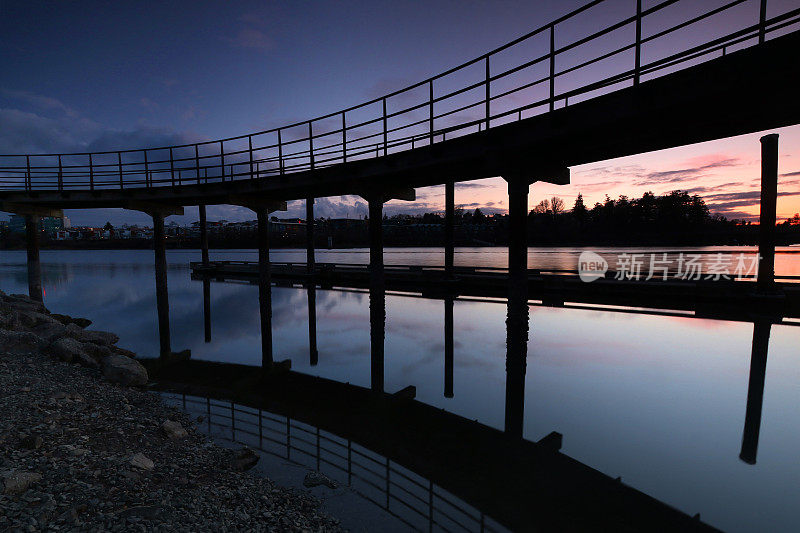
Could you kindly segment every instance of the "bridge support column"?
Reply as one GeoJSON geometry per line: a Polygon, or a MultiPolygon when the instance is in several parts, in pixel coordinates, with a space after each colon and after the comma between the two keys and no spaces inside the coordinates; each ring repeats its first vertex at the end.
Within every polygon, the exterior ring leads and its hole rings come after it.
{"type": "Polygon", "coordinates": [[[27,246],[27,266],[28,290],[30,298],[42,302],[43,297],[41,267],[40,258],[40,219],[37,215],[25,214],[27,246]]]}
{"type": "Polygon", "coordinates": [[[265,209],[256,209],[258,228],[259,286],[259,300],[262,355],[262,373],[267,373],[271,371],[273,362],[273,353],[271,319],[271,270],[269,254],[269,211],[265,209]]]}
{"type": "Polygon", "coordinates": [[[527,265],[527,227],[529,179],[515,176],[507,178],[509,195],[509,248],[508,253],[509,289],[506,324],[507,330],[505,432],[514,438],[522,438],[524,422],[524,401],[529,321],[527,265]]]}
{"type": "Polygon", "coordinates": [[[765,381],[766,368],[771,324],[769,320],[764,319],[754,322],[753,336],[745,421],[740,455],[740,459],[749,464],[755,464],[759,439],[765,381]]]}
{"type": "MultiPolygon", "coordinates": [[[[209,251],[207,227],[206,205],[202,204],[198,206],[199,214],[199,223],[201,255],[201,259],[203,266],[209,266],[209,251]]],[[[203,302],[204,324],[204,342],[209,343],[211,339],[210,280],[206,277],[203,281],[203,302]]]]}
{"type": "Polygon", "coordinates": [[[273,369],[272,318],[271,295],[271,267],[269,253],[269,216],[272,211],[286,211],[286,202],[281,202],[253,197],[245,197],[233,195],[227,198],[230,205],[239,205],[253,210],[257,216],[257,232],[259,264],[258,274],[259,286],[259,301],[260,323],[262,350],[262,376],[266,377],[273,369]]]}
{"type": "Polygon", "coordinates": [[[305,204],[306,210],[306,229],[307,267],[309,273],[313,273],[315,263],[314,234],[314,197],[306,198],[305,204]]]}
{"type": "Polygon", "coordinates": [[[373,392],[384,392],[384,352],[385,330],[385,280],[383,256],[382,220],[383,199],[377,195],[372,195],[368,200],[369,212],[370,270],[370,326],[371,348],[371,388],[373,392]]]}
{"type": "Polygon", "coordinates": [[[383,205],[386,201],[394,198],[412,201],[416,198],[414,189],[392,189],[368,188],[365,192],[359,194],[368,202],[369,218],[368,224],[370,248],[370,261],[369,265],[370,279],[370,326],[371,348],[371,388],[373,392],[384,393],[384,351],[385,329],[385,278],[383,256],[383,235],[382,231],[383,205]]]}
{"type": "Polygon", "coordinates": [[[449,279],[453,279],[454,257],[454,187],[455,183],[452,180],[445,183],[445,276],[449,279]]]}
{"type": "Polygon", "coordinates": [[[444,321],[445,331],[445,353],[444,376],[444,396],[447,398],[453,398],[454,394],[453,374],[454,372],[454,319],[453,315],[454,305],[454,298],[451,296],[446,296],[444,301],[445,303],[445,317],[444,321]]]}
{"type": "Polygon", "coordinates": [[[757,288],[762,291],[772,289],[774,285],[774,267],[776,216],[778,157],[778,134],[771,134],[761,137],[761,194],[759,228],[759,262],[757,280],[757,288]]]}
{"type": "Polygon", "coordinates": [[[156,295],[160,348],[160,357],[165,358],[171,354],[168,287],[167,280],[167,266],[165,245],[164,217],[163,213],[153,213],[153,235],[155,266],[156,295]]]}

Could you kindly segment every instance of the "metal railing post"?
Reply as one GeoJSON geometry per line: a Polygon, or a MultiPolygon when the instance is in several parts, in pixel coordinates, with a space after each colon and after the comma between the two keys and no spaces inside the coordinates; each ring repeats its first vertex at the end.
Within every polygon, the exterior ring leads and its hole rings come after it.
{"type": "Polygon", "coordinates": [[[144,159],[145,177],[145,185],[146,187],[150,187],[149,164],[148,165],[147,149],[143,150],[144,159]]]}
{"type": "Polygon", "coordinates": [[[761,0],[760,5],[759,30],[759,44],[764,43],[765,39],[766,32],[766,28],[767,0],[761,0]]]}
{"type": "Polygon", "coordinates": [[[221,177],[221,181],[225,182],[225,174],[224,169],[225,165],[224,160],[224,145],[223,141],[219,141],[220,147],[220,161],[221,177]]]}
{"type": "Polygon", "coordinates": [[[635,57],[634,78],[634,85],[638,86],[640,79],[641,47],[641,41],[642,5],[642,0],[637,0],[636,25],[635,57]]]}
{"type": "Polygon", "coordinates": [[[488,54],[485,59],[485,127],[488,131],[490,124],[490,68],[490,60],[488,54]]]}
{"type": "Polygon", "coordinates": [[[32,189],[31,177],[30,156],[26,154],[26,167],[27,169],[26,174],[25,189],[29,191],[32,189]]]}
{"type": "Polygon", "coordinates": [[[196,173],[197,183],[200,184],[201,182],[200,170],[199,157],[199,149],[197,144],[196,143],[194,147],[195,149],[195,157],[196,173]]]}
{"type": "Polygon", "coordinates": [[[388,155],[387,154],[388,133],[387,120],[387,101],[385,97],[382,99],[383,115],[382,119],[383,127],[383,148],[384,156],[388,155]]]}
{"type": "Polygon", "coordinates": [[[90,190],[94,191],[94,181],[93,162],[93,158],[91,152],[89,155],[89,172],[90,186],[90,190]]]}
{"type": "Polygon", "coordinates": [[[314,155],[313,140],[313,136],[312,123],[310,120],[308,123],[309,142],[310,162],[310,169],[314,171],[315,165],[314,155]]]}
{"type": "Polygon", "coordinates": [[[63,191],[63,174],[62,159],[61,155],[58,155],[58,189],[59,191],[63,191]]]}
{"type": "Polygon", "coordinates": [[[249,156],[249,167],[250,171],[251,179],[253,179],[253,155],[252,136],[248,136],[249,156]]]}
{"type": "Polygon", "coordinates": [[[554,103],[555,89],[554,85],[555,81],[555,45],[554,32],[555,24],[550,24],[550,49],[549,60],[550,76],[549,74],[550,89],[549,110],[554,111],[554,103]]]}
{"type": "Polygon", "coordinates": [[[118,167],[119,179],[120,189],[124,189],[124,183],[122,166],[121,157],[121,152],[117,152],[118,158],[118,167]]]}
{"type": "Polygon", "coordinates": [[[433,143],[434,121],[434,93],[433,82],[432,78],[429,82],[429,141],[432,146],[433,143]]]}
{"type": "Polygon", "coordinates": [[[342,118],[342,160],[344,164],[346,161],[346,146],[347,142],[346,127],[346,123],[345,112],[343,111],[341,116],[342,118]]]}
{"type": "Polygon", "coordinates": [[[169,148],[170,160],[170,166],[171,184],[174,188],[175,184],[174,165],[173,148],[171,147],[169,148]]]}
{"type": "Polygon", "coordinates": [[[280,175],[284,175],[284,167],[282,149],[281,130],[279,129],[277,130],[278,142],[279,168],[280,175]]]}

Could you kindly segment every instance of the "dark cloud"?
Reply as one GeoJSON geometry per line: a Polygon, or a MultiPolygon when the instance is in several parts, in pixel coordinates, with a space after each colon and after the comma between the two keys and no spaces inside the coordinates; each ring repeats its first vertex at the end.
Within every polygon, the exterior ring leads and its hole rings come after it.
{"type": "Polygon", "coordinates": [[[717,168],[738,166],[742,162],[737,158],[726,158],[716,160],[706,164],[688,168],[667,171],[651,172],[641,176],[639,180],[632,184],[636,186],[646,186],[667,183],[676,183],[694,180],[706,175],[708,171],[717,168]]]}

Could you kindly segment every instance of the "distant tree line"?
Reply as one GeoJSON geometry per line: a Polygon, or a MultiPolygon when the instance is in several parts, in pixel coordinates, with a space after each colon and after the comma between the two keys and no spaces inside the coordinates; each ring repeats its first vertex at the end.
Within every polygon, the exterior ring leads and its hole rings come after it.
{"type": "MultiPolygon", "coordinates": [[[[569,211],[560,197],[542,200],[528,213],[528,236],[530,245],[700,245],[757,244],[759,226],[749,222],[712,214],[702,197],[682,191],[675,191],[659,196],[647,191],[641,198],[630,198],[623,195],[614,200],[608,196],[590,208],[585,205],[583,197],[580,193],[569,211]]],[[[417,215],[401,214],[383,217],[384,241],[385,246],[442,246],[444,242],[444,215],[440,213],[426,213],[417,215]]],[[[456,246],[487,246],[507,244],[508,216],[504,214],[486,215],[480,209],[466,210],[457,206],[454,217],[456,246]]],[[[365,247],[369,245],[367,228],[368,220],[343,220],[317,219],[315,223],[315,247],[322,248],[365,247]]],[[[256,248],[256,230],[254,225],[247,229],[209,231],[210,247],[215,248],[256,248]]],[[[152,246],[148,239],[130,239],[122,241],[49,242],[45,239],[43,246],[54,248],[146,248],[152,246]]],[[[777,225],[777,244],[800,243],[800,213],[777,225]]],[[[305,247],[305,228],[300,231],[274,232],[270,238],[272,247],[305,247]]],[[[168,236],[167,246],[193,249],[200,245],[197,236],[168,236]]],[[[0,234],[0,248],[24,248],[24,235],[10,235],[0,234]]]]}

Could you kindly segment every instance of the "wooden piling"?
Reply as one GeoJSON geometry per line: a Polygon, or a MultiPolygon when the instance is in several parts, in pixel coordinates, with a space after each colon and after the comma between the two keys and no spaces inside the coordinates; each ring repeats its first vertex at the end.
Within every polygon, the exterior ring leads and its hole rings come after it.
{"type": "Polygon", "coordinates": [[[271,277],[269,251],[269,211],[265,209],[257,209],[259,258],[259,300],[262,348],[262,373],[269,373],[272,369],[273,362],[271,316],[271,277]]]}
{"type": "Polygon", "coordinates": [[[761,137],[761,195],[759,229],[759,262],[757,284],[759,290],[771,290],[774,286],[774,266],[775,244],[777,188],[778,158],[778,134],[771,134],[761,137]]]}
{"type": "Polygon", "coordinates": [[[369,213],[370,267],[370,327],[371,349],[371,387],[374,392],[384,392],[384,351],[385,329],[385,281],[383,257],[382,222],[382,215],[383,199],[378,195],[373,195],[368,199],[369,213]]]}

